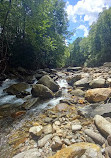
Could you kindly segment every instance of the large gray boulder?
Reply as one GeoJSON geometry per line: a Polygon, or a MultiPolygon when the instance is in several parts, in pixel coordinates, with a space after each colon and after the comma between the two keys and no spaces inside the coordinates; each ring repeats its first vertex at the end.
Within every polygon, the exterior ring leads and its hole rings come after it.
{"type": "Polygon", "coordinates": [[[54,81],[51,77],[50,79],[50,76],[46,75],[42,77],[38,82],[38,84],[42,84],[47,87],[52,91],[55,92],[59,90],[59,85],[55,82],[54,81]]]}
{"type": "Polygon", "coordinates": [[[75,82],[73,86],[76,87],[87,87],[89,84],[89,79],[87,78],[83,78],[75,82]]]}
{"type": "Polygon", "coordinates": [[[94,103],[96,104],[91,104],[86,106],[82,108],[78,108],[78,113],[83,116],[86,117],[94,117],[96,115],[106,116],[110,116],[111,114],[111,103],[104,104],[94,103]]]}
{"type": "Polygon", "coordinates": [[[97,79],[93,79],[90,83],[89,85],[93,88],[104,88],[105,84],[105,79],[101,78],[95,78],[97,79]]]}
{"type": "Polygon", "coordinates": [[[54,97],[54,93],[47,87],[41,84],[36,84],[32,86],[32,88],[31,92],[33,97],[39,97],[43,99],[53,98],[54,97]]]}

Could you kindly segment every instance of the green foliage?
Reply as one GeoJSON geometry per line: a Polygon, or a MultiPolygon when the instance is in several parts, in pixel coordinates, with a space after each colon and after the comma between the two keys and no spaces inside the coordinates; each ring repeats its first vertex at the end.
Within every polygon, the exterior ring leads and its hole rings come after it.
{"type": "Polygon", "coordinates": [[[68,58],[68,62],[70,66],[70,64],[73,66],[83,65],[84,62],[85,66],[98,66],[104,63],[104,62],[111,61],[111,8],[107,9],[109,10],[105,10],[101,13],[99,15],[97,22],[92,24],[90,28],[89,34],[88,37],[81,39],[82,38],[77,38],[71,45],[72,48],[70,50],[70,58],[68,58]]]}
{"type": "Polygon", "coordinates": [[[35,1],[27,0],[11,0],[7,1],[1,1],[0,4],[0,26],[2,31],[0,34],[2,40],[6,40],[5,44],[8,43],[8,50],[7,57],[8,55],[10,60],[9,63],[10,63],[14,66],[22,66],[26,68],[32,68],[33,66],[38,67],[56,67],[63,66],[65,61],[64,59],[65,47],[65,39],[68,35],[67,26],[68,26],[68,22],[66,13],[64,7],[65,9],[65,4],[63,0],[33,0],[35,1]]]}
{"type": "Polygon", "coordinates": [[[85,48],[80,47],[83,45],[84,47],[84,43],[82,42],[82,38],[78,37],[71,45],[70,43],[70,49],[69,47],[70,51],[70,56],[68,60],[68,64],[69,62],[71,66],[79,66],[84,64],[85,60],[85,55],[84,57],[85,52],[85,48]]]}
{"type": "Polygon", "coordinates": [[[107,9],[109,10],[105,10],[100,14],[98,19],[96,23],[92,25],[90,30],[89,35],[87,38],[89,42],[89,47],[87,52],[90,52],[87,54],[89,54],[88,58],[87,63],[89,66],[97,66],[102,64],[107,61],[111,61],[111,8],[107,9]]]}

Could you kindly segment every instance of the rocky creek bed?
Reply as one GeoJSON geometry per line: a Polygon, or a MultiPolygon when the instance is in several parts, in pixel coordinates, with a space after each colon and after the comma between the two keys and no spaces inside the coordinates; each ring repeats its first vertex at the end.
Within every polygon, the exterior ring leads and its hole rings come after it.
{"type": "Polygon", "coordinates": [[[57,70],[51,69],[39,70],[35,73],[30,73],[20,67],[18,72],[14,71],[10,73],[9,79],[7,79],[1,83],[0,93],[0,140],[0,157],[3,158],[111,158],[111,88],[111,64],[106,62],[103,66],[99,67],[92,68],[70,67],[66,69],[57,70]]]}

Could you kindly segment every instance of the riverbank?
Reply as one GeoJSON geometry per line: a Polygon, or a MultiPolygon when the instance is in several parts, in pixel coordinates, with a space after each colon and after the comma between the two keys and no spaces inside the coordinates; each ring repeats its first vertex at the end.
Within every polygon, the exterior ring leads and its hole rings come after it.
{"type": "MultiPolygon", "coordinates": [[[[100,157],[105,157],[106,153],[108,156],[108,150],[104,151],[107,147],[110,148],[110,142],[108,145],[108,135],[110,135],[111,123],[110,113],[111,105],[110,101],[111,91],[110,87],[111,83],[111,68],[107,65],[103,65],[105,66],[94,68],[90,68],[72,67],[62,70],[47,70],[50,72],[43,71],[41,77],[39,72],[39,78],[35,77],[36,79],[32,83],[28,83],[30,87],[24,89],[30,93],[23,93],[19,93],[19,98],[25,102],[34,99],[32,106],[27,105],[23,107],[24,103],[20,103],[17,108],[8,108],[11,106],[2,106],[1,110],[6,109],[5,113],[1,113],[1,120],[0,119],[1,126],[1,130],[0,134],[1,140],[1,152],[2,158],[20,158],[24,157],[24,156],[32,158],[47,158],[55,154],[54,158],[62,158],[63,153],[66,151],[65,157],[71,157],[73,152],[73,157],[79,156],[77,158],[90,156],[99,158],[100,157]],[[38,80],[45,75],[49,75],[53,79],[55,83],[59,85],[59,89],[57,89],[58,95],[54,91],[54,98],[44,101],[38,100],[34,100],[38,97],[32,97],[32,91],[33,85],[40,81],[38,80]],[[103,126],[99,123],[102,121],[106,123],[107,127],[103,126]],[[10,114],[9,112],[7,116],[2,114],[6,114],[7,108],[10,109],[10,114]],[[55,153],[60,150],[58,154],[55,153]],[[100,117],[101,114],[104,117],[100,117]]],[[[18,96],[18,93],[16,93],[16,100],[18,96]]]]}

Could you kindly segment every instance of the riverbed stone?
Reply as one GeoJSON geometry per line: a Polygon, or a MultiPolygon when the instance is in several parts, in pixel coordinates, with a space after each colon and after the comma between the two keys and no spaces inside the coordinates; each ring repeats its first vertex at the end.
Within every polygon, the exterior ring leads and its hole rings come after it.
{"type": "Polygon", "coordinates": [[[80,125],[72,125],[72,131],[74,132],[78,131],[82,129],[82,126],[80,125]]]}
{"type": "Polygon", "coordinates": [[[66,79],[69,85],[73,86],[74,82],[75,82],[81,79],[81,74],[77,73],[79,74],[74,74],[72,77],[72,75],[68,77],[66,78],[68,79],[66,79]]]}
{"type": "Polygon", "coordinates": [[[40,125],[41,126],[36,126],[32,127],[29,129],[29,133],[33,134],[37,136],[41,136],[41,135],[43,131],[43,127],[40,125]]]}
{"type": "Polygon", "coordinates": [[[54,93],[47,87],[41,84],[36,84],[32,86],[32,88],[31,92],[33,97],[39,97],[43,99],[47,99],[52,98],[54,97],[54,93]]]}
{"type": "Polygon", "coordinates": [[[99,115],[97,115],[94,117],[94,121],[99,130],[106,136],[111,135],[111,123],[108,121],[103,117],[99,115]]]}
{"type": "Polygon", "coordinates": [[[89,83],[89,79],[87,78],[83,78],[79,80],[74,83],[73,87],[88,87],[89,83]]]}
{"type": "Polygon", "coordinates": [[[82,107],[78,107],[78,113],[83,116],[86,117],[94,117],[96,115],[106,116],[110,116],[111,114],[111,103],[102,104],[98,103],[93,103],[95,104],[91,104],[81,108],[82,107]]]}
{"type": "Polygon", "coordinates": [[[108,78],[106,81],[106,85],[110,87],[111,87],[111,78],[108,78]]]}
{"type": "Polygon", "coordinates": [[[52,145],[51,146],[52,150],[56,150],[61,148],[62,144],[62,142],[59,136],[54,136],[56,137],[53,137],[52,141],[52,145]]]}
{"type": "Polygon", "coordinates": [[[51,134],[47,134],[49,135],[46,135],[41,139],[38,141],[38,145],[39,147],[43,147],[47,142],[47,141],[53,137],[53,135],[51,134]]]}
{"type": "Polygon", "coordinates": [[[61,104],[57,104],[53,109],[55,109],[57,111],[67,111],[69,106],[68,104],[64,103],[59,103],[61,104]]]}
{"type": "Polygon", "coordinates": [[[95,144],[89,143],[84,143],[80,142],[82,143],[75,143],[75,144],[68,147],[62,149],[55,154],[56,155],[49,157],[52,158],[74,158],[78,157],[78,158],[82,157],[80,158],[84,157],[87,158],[85,157],[89,158],[87,157],[94,158],[103,158],[100,147],[95,144]]]}
{"type": "Polygon", "coordinates": [[[86,93],[82,90],[80,89],[76,89],[71,91],[71,95],[80,96],[84,96],[85,94],[86,93]]]}
{"type": "Polygon", "coordinates": [[[36,105],[39,99],[40,98],[31,98],[25,102],[21,105],[22,108],[28,110],[26,109],[30,109],[32,106],[36,105]]]}
{"type": "Polygon", "coordinates": [[[51,91],[56,92],[59,90],[59,85],[55,82],[54,81],[50,76],[46,75],[44,76],[40,79],[39,78],[38,84],[42,84],[50,89],[51,91]]]}
{"type": "Polygon", "coordinates": [[[97,88],[93,89],[90,89],[86,91],[85,96],[86,100],[88,100],[90,102],[96,102],[105,101],[107,98],[108,100],[108,98],[111,94],[111,88],[97,88]]]}
{"type": "Polygon", "coordinates": [[[88,84],[93,88],[104,88],[105,84],[105,79],[103,78],[99,78],[101,77],[94,79],[88,84]]]}
{"type": "Polygon", "coordinates": [[[69,72],[77,71],[82,70],[82,67],[68,67],[67,70],[69,72]]]}
{"type": "Polygon", "coordinates": [[[44,125],[43,130],[44,134],[49,134],[53,132],[52,126],[53,125],[49,124],[45,126],[44,125]]]}
{"type": "Polygon", "coordinates": [[[104,137],[100,134],[95,132],[91,129],[85,129],[84,133],[85,131],[85,135],[86,134],[94,140],[94,142],[100,145],[103,145],[105,142],[106,141],[104,137]]]}
{"type": "Polygon", "coordinates": [[[58,90],[55,94],[55,97],[61,97],[62,95],[62,90],[58,90]]]}
{"type": "Polygon", "coordinates": [[[38,149],[34,148],[35,149],[31,149],[20,153],[14,156],[13,158],[38,158],[40,156],[40,152],[39,154],[38,149]]]}

